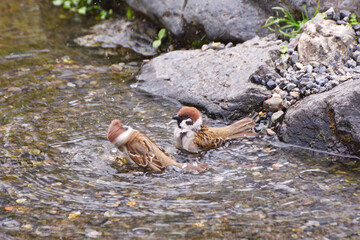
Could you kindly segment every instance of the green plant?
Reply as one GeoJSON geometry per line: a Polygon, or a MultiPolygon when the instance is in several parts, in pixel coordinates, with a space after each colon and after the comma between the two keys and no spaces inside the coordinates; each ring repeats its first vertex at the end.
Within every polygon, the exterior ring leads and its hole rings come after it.
{"type": "Polygon", "coordinates": [[[112,9],[111,9],[107,11],[103,9],[98,5],[94,5],[93,0],[53,0],[52,3],[56,6],[61,6],[65,9],[67,9],[71,11],[76,12],[80,14],[85,15],[89,12],[95,14],[97,14],[97,17],[101,19],[105,19],[110,15],[112,15],[113,11],[112,9]]]}
{"type": "Polygon", "coordinates": [[[358,23],[356,14],[352,13],[351,13],[349,17],[349,24],[352,26],[359,24],[359,21],[358,23]]]}
{"type": "Polygon", "coordinates": [[[279,46],[281,54],[281,56],[279,57],[284,58],[286,53],[287,53],[288,49],[288,46],[285,44],[279,46]]]}
{"type": "MultiPolygon", "coordinates": [[[[263,27],[267,27],[269,30],[274,31],[278,31],[285,36],[292,38],[293,38],[302,31],[302,29],[305,23],[310,20],[308,13],[305,6],[304,5],[302,13],[301,14],[301,18],[302,19],[298,20],[292,15],[290,11],[282,7],[274,7],[271,9],[278,10],[284,14],[284,16],[283,17],[279,17],[279,12],[276,12],[277,16],[276,17],[272,16],[268,19],[263,27]],[[291,33],[289,33],[285,32],[285,29],[291,29],[291,33]],[[272,28],[273,24],[276,28],[272,28]]],[[[319,10],[319,8],[320,0],[319,0],[314,14],[311,19],[313,19],[317,14],[319,10]]]]}
{"type": "Polygon", "coordinates": [[[162,43],[162,39],[166,37],[167,36],[167,32],[165,28],[163,28],[158,32],[158,36],[157,39],[153,41],[153,44],[152,44],[155,49],[159,48],[160,47],[162,43]]]}

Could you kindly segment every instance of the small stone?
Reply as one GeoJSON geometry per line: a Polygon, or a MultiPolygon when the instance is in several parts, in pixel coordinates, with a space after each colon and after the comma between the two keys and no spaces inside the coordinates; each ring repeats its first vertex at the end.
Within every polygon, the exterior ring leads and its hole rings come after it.
{"type": "Polygon", "coordinates": [[[294,194],[297,192],[296,189],[295,189],[283,184],[275,184],[274,186],[274,190],[281,190],[294,194]]]}
{"type": "Polygon", "coordinates": [[[299,56],[298,52],[294,51],[290,58],[292,63],[294,64],[299,61],[299,56]]]}
{"type": "Polygon", "coordinates": [[[346,10],[341,10],[339,14],[340,18],[340,19],[344,19],[345,17],[349,17],[351,13],[350,11],[346,10]]]}
{"type": "Polygon", "coordinates": [[[353,52],[352,55],[353,59],[357,59],[360,55],[360,51],[357,50],[353,52]]]}
{"type": "Polygon", "coordinates": [[[327,19],[333,19],[334,14],[335,16],[335,11],[333,7],[329,8],[326,12],[325,10],[325,13],[327,17],[327,19]]]}
{"type": "Polygon", "coordinates": [[[235,45],[231,42],[230,42],[226,44],[225,48],[230,48],[234,46],[235,45]]]}
{"type": "Polygon", "coordinates": [[[309,89],[313,89],[317,87],[318,86],[314,83],[310,83],[306,85],[306,88],[309,89]]]}
{"type": "Polygon", "coordinates": [[[201,49],[202,51],[206,51],[206,50],[210,49],[209,45],[205,44],[203,45],[202,45],[201,49]]]}
{"type": "Polygon", "coordinates": [[[299,70],[302,70],[304,68],[303,64],[299,63],[301,62],[296,62],[295,65],[299,70]]]}
{"type": "Polygon", "coordinates": [[[254,75],[256,74],[252,75],[250,79],[251,81],[252,82],[256,84],[262,84],[262,81],[259,75],[254,75]]]}
{"type": "Polygon", "coordinates": [[[357,24],[352,26],[355,31],[359,31],[360,29],[360,24],[357,24]]]}
{"type": "Polygon", "coordinates": [[[76,86],[74,83],[68,82],[67,85],[69,87],[75,88],[76,86]]]}
{"type": "Polygon", "coordinates": [[[281,110],[278,111],[272,114],[271,118],[271,122],[274,123],[278,122],[280,121],[284,114],[285,113],[281,110]]]}
{"type": "Polygon", "coordinates": [[[10,87],[10,89],[9,87],[7,91],[13,93],[20,93],[22,91],[21,88],[17,87],[10,87]]]}
{"type": "Polygon", "coordinates": [[[283,164],[280,163],[276,163],[272,165],[273,169],[278,170],[282,167],[283,167],[283,164]]]}
{"type": "Polygon", "coordinates": [[[311,74],[313,70],[313,66],[309,64],[308,63],[305,67],[305,69],[306,73],[311,74]]]}
{"type": "Polygon", "coordinates": [[[222,45],[223,47],[221,48],[225,48],[224,44],[223,44],[220,42],[215,42],[211,43],[211,44],[210,48],[216,50],[220,49],[222,45]]]}
{"type": "Polygon", "coordinates": [[[266,85],[270,91],[271,90],[274,89],[276,86],[276,84],[273,80],[269,80],[266,84],[266,85]]]}
{"type": "Polygon", "coordinates": [[[342,20],[338,20],[336,21],[338,25],[347,25],[348,23],[346,21],[342,20]]]}
{"type": "Polygon", "coordinates": [[[102,233],[92,229],[85,229],[85,236],[89,238],[99,238],[102,234],[102,233]]]}
{"type": "Polygon", "coordinates": [[[350,68],[355,68],[356,66],[356,61],[352,60],[354,59],[350,59],[346,62],[346,66],[350,68]]]}
{"type": "Polygon", "coordinates": [[[359,65],[360,65],[360,57],[359,55],[356,59],[356,64],[359,65]]]}
{"type": "Polygon", "coordinates": [[[311,227],[309,228],[313,227],[317,227],[320,226],[320,223],[317,221],[312,220],[308,221],[305,225],[301,226],[302,229],[305,229],[311,227]]]}
{"type": "Polygon", "coordinates": [[[122,66],[118,64],[112,64],[110,67],[111,70],[117,72],[121,72],[123,70],[123,66],[122,66]]]}
{"type": "Polygon", "coordinates": [[[336,80],[332,80],[327,83],[329,84],[333,87],[334,87],[339,85],[339,81],[336,80]]]}
{"type": "Polygon", "coordinates": [[[286,85],[286,89],[289,91],[290,91],[297,86],[297,85],[293,83],[289,83],[286,85]]]}
{"type": "Polygon", "coordinates": [[[26,202],[27,199],[25,198],[20,198],[22,199],[17,199],[16,202],[17,203],[21,204],[25,202],[26,202]]]}
{"type": "Polygon", "coordinates": [[[268,128],[266,129],[266,133],[268,136],[272,136],[276,134],[272,129],[268,128]]]}
{"type": "Polygon", "coordinates": [[[318,75],[315,77],[315,81],[318,85],[323,86],[328,82],[328,78],[327,80],[326,76],[322,75],[318,75]]]}
{"type": "Polygon", "coordinates": [[[352,28],[356,31],[360,30],[360,24],[355,24],[357,25],[353,25],[352,28]]]}
{"type": "Polygon", "coordinates": [[[297,91],[291,91],[290,94],[291,97],[297,100],[300,99],[300,93],[297,91]]]}
{"type": "Polygon", "coordinates": [[[280,98],[274,97],[272,97],[270,98],[265,101],[264,101],[263,105],[264,109],[270,111],[275,112],[281,109],[282,109],[283,105],[282,107],[282,101],[284,101],[280,98]]]}

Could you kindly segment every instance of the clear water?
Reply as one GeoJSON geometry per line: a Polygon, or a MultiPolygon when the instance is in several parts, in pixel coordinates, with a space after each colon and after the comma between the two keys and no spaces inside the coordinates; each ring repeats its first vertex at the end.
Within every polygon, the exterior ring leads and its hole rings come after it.
{"type": "MultiPolygon", "coordinates": [[[[358,160],[282,145],[275,140],[262,137],[253,141],[244,140],[233,142],[227,146],[198,155],[188,155],[173,148],[171,118],[178,110],[181,105],[159,98],[155,98],[130,87],[132,83],[129,78],[142,62],[127,51],[118,58],[108,58],[97,55],[91,50],[78,47],[70,40],[82,34],[93,22],[53,7],[48,1],[16,0],[1,4],[0,31],[0,239],[54,238],[77,239],[89,238],[188,239],[287,239],[291,238],[330,239],[359,239],[360,199],[358,160]],[[131,164],[119,165],[115,159],[119,154],[106,139],[106,129],[113,118],[121,119],[155,140],[181,162],[206,162],[211,166],[207,171],[199,174],[171,168],[160,174],[154,174],[131,164]],[[124,62],[124,71],[114,73],[108,66],[118,62],[124,62]]],[[[224,125],[221,120],[208,119],[209,124],[224,125]]]]}

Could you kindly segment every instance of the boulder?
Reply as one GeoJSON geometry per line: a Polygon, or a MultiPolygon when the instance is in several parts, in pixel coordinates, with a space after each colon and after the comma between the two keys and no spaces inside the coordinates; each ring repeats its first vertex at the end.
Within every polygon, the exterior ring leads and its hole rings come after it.
{"type": "Polygon", "coordinates": [[[334,20],[326,20],[321,17],[321,13],[315,18],[304,24],[303,31],[298,39],[298,52],[300,61],[306,63],[306,62],[315,61],[325,64],[344,63],[349,59],[349,55],[353,46],[356,44],[355,37],[355,33],[351,27],[347,25],[338,25],[334,20]]]}
{"type": "Polygon", "coordinates": [[[245,115],[249,113],[257,107],[261,107],[262,103],[271,92],[264,87],[253,83],[249,80],[254,73],[260,76],[270,76],[275,80],[278,76],[274,67],[274,60],[280,56],[278,42],[266,39],[255,38],[235,47],[218,50],[209,49],[205,51],[199,50],[183,50],[170,52],[157,57],[144,65],[136,77],[138,81],[137,88],[154,95],[175,99],[185,105],[192,105],[205,110],[215,117],[220,116],[225,118],[234,119],[245,115]]]}
{"type": "MultiPolygon", "coordinates": [[[[277,0],[273,1],[264,0],[258,1],[232,0],[214,1],[216,0],[171,0],[167,1],[145,0],[126,0],[127,4],[135,10],[140,12],[149,17],[154,21],[164,26],[176,37],[181,38],[185,36],[191,38],[191,35],[199,33],[204,34],[211,40],[243,42],[257,36],[264,36],[268,32],[262,26],[267,18],[273,14],[271,7],[280,5],[281,1],[277,0]]],[[[202,37],[201,34],[198,39],[202,37]]]]}
{"type": "MultiPolygon", "coordinates": [[[[287,8],[297,16],[301,16],[300,12],[303,11],[304,2],[306,2],[306,8],[311,18],[317,6],[317,1],[289,0],[276,0],[272,1],[266,0],[249,1],[243,0],[225,0],[221,1],[215,0],[170,0],[166,1],[146,0],[126,0],[127,4],[137,11],[149,17],[154,21],[165,27],[177,38],[184,38],[188,40],[192,38],[194,34],[200,34],[199,39],[205,34],[210,40],[242,42],[250,39],[255,36],[263,36],[269,32],[261,27],[270,16],[276,16],[276,11],[271,7],[280,6],[287,8]]],[[[351,0],[322,0],[320,6],[320,12],[326,11],[332,6],[338,14],[340,10],[345,9],[355,13],[359,16],[360,12],[357,1],[351,0]]]]}
{"type": "MultiPolygon", "coordinates": [[[[153,56],[157,54],[156,49],[152,48],[152,43],[156,33],[154,29],[152,34],[148,33],[152,31],[148,23],[144,23],[138,20],[133,21],[122,19],[115,19],[113,20],[108,20],[94,26],[90,29],[88,34],[77,38],[73,41],[81,46],[96,48],[100,47],[104,49],[112,50],[116,50],[118,48],[125,48],[130,49],[135,52],[144,56],[153,56]]],[[[108,54],[110,52],[105,52],[108,54]]]]}
{"type": "Polygon", "coordinates": [[[279,138],[285,142],[312,148],[336,152],[344,154],[352,154],[360,157],[360,78],[354,80],[350,80],[342,84],[327,92],[322,93],[309,96],[299,101],[288,109],[286,113],[282,124],[279,130],[279,138]]]}

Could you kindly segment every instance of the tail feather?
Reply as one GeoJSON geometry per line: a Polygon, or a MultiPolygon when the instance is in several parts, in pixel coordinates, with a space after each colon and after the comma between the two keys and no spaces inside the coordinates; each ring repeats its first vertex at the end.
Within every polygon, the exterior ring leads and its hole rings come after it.
{"type": "Polygon", "coordinates": [[[228,126],[230,131],[229,130],[230,133],[228,137],[226,138],[231,139],[232,139],[244,137],[256,137],[259,135],[252,130],[252,129],[255,125],[255,123],[252,119],[248,118],[244,118],[228,126]]]}
{"type": "Polygon", "coordinates": [[[191,164],[187,164],[185,168],[185,169],[190,170],[195,170],[199,172],[204,171],[209,165],[205,163],[201,163],[196,166],[191,164]]]}

